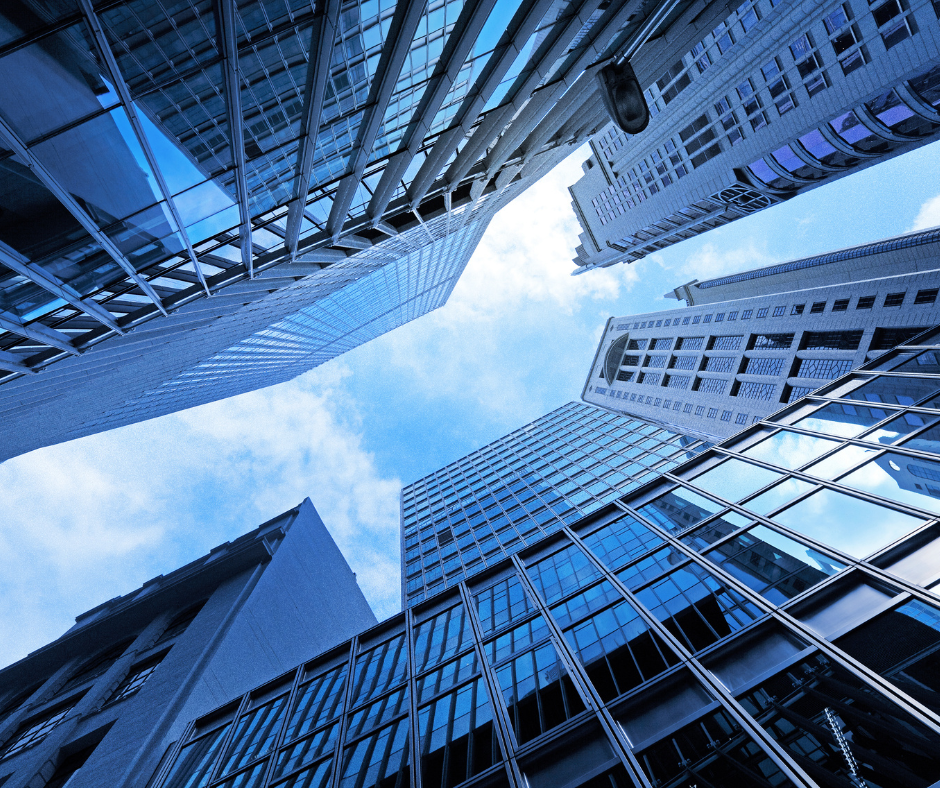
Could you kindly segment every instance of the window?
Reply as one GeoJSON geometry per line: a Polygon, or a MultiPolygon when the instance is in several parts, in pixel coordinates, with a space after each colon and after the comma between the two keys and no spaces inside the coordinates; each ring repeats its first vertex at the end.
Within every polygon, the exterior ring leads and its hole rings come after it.
{"type": "Polygon", "coordinates": [[[743,425],[747,423],[747,413],[739,413],[736,418],[735,423],[738,425],[743,425]]]}
{"type": "Polygon", "coordinates": [[[712,419],[716,417],[718,412],[718,408],[710,408],[708,409],[707,418],[708,418],[712,419]]]}
{"type": "Polygon", "coordinates": [[[725,336],[717,336],[711,337],[708,346],[707,350],[739,350],[743,336],[741,335],[727,335],[725,336]]]}
{"type": "Polygon", "coordinates": [[[875,300],[876,296],[872,295],[872,296],[859,297],[856,307],[857,310],[870,309],[873,307],[875,300]]]}
{"type": "Polygon", "coordinates": [[[935,303],[940,289],[936,288],[931,288],[929,289],[922,289],[918,291],[914,301],[914,305],[927,305],[935,303]]]}
{"type": "Polygon", "coordinates": [[[827,84],[821,61],[808,35],[804,34],[790,44],[790,50],[803,83],[810,97],[826,88],[827,84]]]}
{"type": "Polygon", "coordinates": [[[800,343],[800,350],[857,350],[863,333],[860,329],[853,331],[811,332],[805,332],[800,343]]]}
{"type": "Polygon", "coordinates": [[[898,0],[888,0],[872,10],[872,14],[886,49],[889,49],[907,38],[912,34],[906,18],[906,12],[902,10],[898,0]]]}
{"type": "Polygon", "coordinates": [[[738,312],[737,311],[733,311],[728,313],[728,321],[732,321],[736,320],[738,316],[738,312]]]}
{"type": "Polygon", "coordinates": [[[792,333],[781,333],[777,334],[752,334],[748,346],[749,349],[763,350],[780,350],[789,349],[792,345],[795,335],[792,333]]]}
{"type": "Polygon", "coordinates": [[[149,659],[132,667],[125,678],[114,691],[108,700],[109,704],[130,696],[136,693],[155,671],[167,653],[164,653],[149,659]]]}
{"type": "Polygon", "coordinates": [[[737,391],[737,397],[745,399],[755,399],[763,401],[768,401],[772,399],[776,388],[777,383],[761,383],[745,382],[741,383],[737,391]]]}
{"type": "Polygon", "coordinates": [[[745,310],[743,310],[741,314],[741,319],[744,320],[750,319],[752,316],[753,310],[749,309],[745,310]]]}
{"type": "Polygon", "coordinates": [[[926,329],[926,327],[912,327],[908,328],[876,328],[871,345],[869,350],[887,350],[909,340],[926,329]]]}
{"type": "Polygon", "coordinates": [[[105,650],[86,662],[72,675],[59,691],[59,693],[66,692],[105,673],[130,646],[132,641],[128,640],[105,650]]]}
{"type": "Polygon", "coordinates": [[[801,377],[819,379],[834,379],[850,371],[852,366],[851,360],[847,359],[800,359],[795,377],[801,377]]]}
{"type": "Polygon", "coordinates": [[[22,724],[10,741],[3,753],[2,758],[6,758],[22,751],[39,743],[59,724],[63,721],[74,706],[74,703],[52,710],[22,724]]]}
{"type": "Polygon", "coordinates": [[[685,405],[682,412],[687,414],[692,412],[693,406],[691,403],[689,403],[685,405]]]}
{"type": "Polygon", "coordinates": [[[678,340],[675,350],[698,350],[702,348],[704,344],[704,337],[683,337],[678,340]]]}
{"type": "Polygon", "coordinates": [[[773,311],[773,317],[780,317],[785,315],[786,311],[786,306],[776,306],[773,311]]]}
{"type": "Polygon", "coordinates": [[[759,375],[779,375],[783,369],[784,358],[779,357],[775,358],[749,358],[747,361],[746,374],[759,375]]]}
{"type": "Polygon", "coordinates": [[[723,410],[720,420],[724,422],[731,422],[732,412],[733,411],[728,410],[724,411],[723,410]]]}
{"type": "Polygon", "coordinates": [[[695,416],[701,416],[703,415],[705,411],[705,407],[703,406],[697,406],[695,409],[695,416]]]}
{"type": "Polygon", "coordinates": [[[838,299],[834,301],[831,312],[835,312],[845,311],[848,309],[849,299],[838,299]]]}
{"type": "Polygon", "coordinates": [[[901,292],[899,293],[886,294],[883,306],[886,307],[900,307],[903,303],[906,292],[901,292]]]}
{"type": "Polygon", "coordinates": [[[698,378],[693,389],[702,393],[713,394],[722,394],[727,384],[727,380],[707,378],[706,379],[698,378]]]}
{"type": "Polygon", "coordinates": [[[826,304],[825,300],[821,302],[814,302],[809,313],[814,314],[823,313],[825,309],[826,304]]]}
{"type": "Polygon", "coordinates": [[[155,643],[155,646],[169,641],[177,637],[185,631],[202,608],[205,603],[204,601],[183,611],[173,618],[167,627],[155,643]]]}
{"type": "Polygon", "coordinates": [[[760,319],[761,318],[766,318],[769,312],[769,308],[760,308],[757,312],[756,318],[760,319]]]}
{"type": "Polygon", "coordinates": [[[806,304],[796,304],[798,305],[793,305],[790,312],[791,316],[795,315],[797,316],[802,315],[806,304]]]}

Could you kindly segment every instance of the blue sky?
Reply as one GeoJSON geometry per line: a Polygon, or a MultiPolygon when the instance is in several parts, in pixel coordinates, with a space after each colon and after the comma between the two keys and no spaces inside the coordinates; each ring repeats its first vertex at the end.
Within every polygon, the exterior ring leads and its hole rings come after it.
{"type": "Polygon", "coordinates": [[[683,282],[814,254],[940,223],[940,143],[935,143],[629,265],[570,277],[578,230],[565,188],[577,179],[586,149],[575,154],[495,218],[447,306],[283,385],[28,454],[0,465],[0,498],[6,509],[0,528],[0,666],[20,658],[64,632],[80,612],[174,569],[310,496],[350,563],[380,619],[399,609],[398,498],[400,487],[578,397],[606,318],[676,306],[661,295],[683,282]]]}

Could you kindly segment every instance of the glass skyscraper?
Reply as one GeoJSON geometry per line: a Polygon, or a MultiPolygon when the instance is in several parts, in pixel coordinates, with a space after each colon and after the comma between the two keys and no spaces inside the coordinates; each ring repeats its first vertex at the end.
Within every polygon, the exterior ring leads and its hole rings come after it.
{"type": "Polygon", "coordinates": [[[572,402],[459,460],[403,488],[401,497],[402,545],[402,600],[408,607],[493,564],[594,511],[702,449],[701,443],[643,420],[606,412],[590,405],[572,402]]]}
{"type": "Polygon", "coordinates": [[[560,786],[679,788],[732,785],[753,788],[928,788],[940,781],[940,597],[940,329],[935,329],[685,462],[653,475],[640,486],[429,599],[190,725],[150,784],[158,788],[187,786],[396,787],[510,786],[514,788],[560,786]]]}
{"type": "MultiPolygon", "coordinates": [[[[0,405],[9,433],[0,440],[1,457],[282,380],[352,345],[442,302],[435,292],[417,298],[398,270],[387,272],[389,291],[366,299],[353,284],[463,225],[472,209],[480,232],[502,199],[523,190],[606,122],[592,76],[610,54],[672,21],[663,4],[522,2],[510,0],[412,2],[277,0],[188,0],[170,5],[142,0],[9,0],[0,11],[0,405]],[[329,331],[302,328],[309,313],[344,312],[329,331]],[[266,359],[249,375],[239,360],[266,342],[266,359]],[[270,342],[283,321],[293,324],[281,344],[270,342]]],[[[443,267],[425,278],[444,282],[452,257],[470,255],[466,237],[460,250],[447,249],[422,264],[443,267]]]]}

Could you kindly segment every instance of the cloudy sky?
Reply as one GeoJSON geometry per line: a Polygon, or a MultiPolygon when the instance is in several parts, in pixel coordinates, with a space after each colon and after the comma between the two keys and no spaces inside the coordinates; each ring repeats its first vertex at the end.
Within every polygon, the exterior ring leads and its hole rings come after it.
{"type": "Polygon", "coordinates": [[[572,258],[578,231],[565,188],[579,177],[583,149],[496,216],[447,306],[286,384],[28,454],[0,464],[0,665],[8,664],[63,633],[81,612],[199,556],[310,497],[346,556],[380,619],[399,610],[398,499],[400,487],[578,397],[606,318],[677,306],[661,294],[685,282],[813,254],[940,224],[940,188],[936,181],[940,143],[935,143],[638,262],[572,278],[572,258]]]}

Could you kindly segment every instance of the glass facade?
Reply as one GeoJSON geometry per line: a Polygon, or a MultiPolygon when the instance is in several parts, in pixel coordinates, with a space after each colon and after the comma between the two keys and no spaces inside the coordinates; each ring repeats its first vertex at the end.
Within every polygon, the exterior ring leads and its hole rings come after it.
{"type": "Polygon", "coordinates": [[[610,413],[582,403],[569,403],[519,430],[402,489],[403,597],[406,605],[412,605],[515,552],[606,504],[701,450],[703,444],[644,421],[610,413]]]}
{"type": "Polygon", "coordinates": [[[940,647],[940,508],[940,329],[871,363],[730,439],[645,480],[641,486],[573,517],[540,540],[334,650],[190,725],[154,784],[160,786],[460,786],[729,786],[831,788],[928,788],[940,780],[940,709],[937,670],[940,647]]]}

